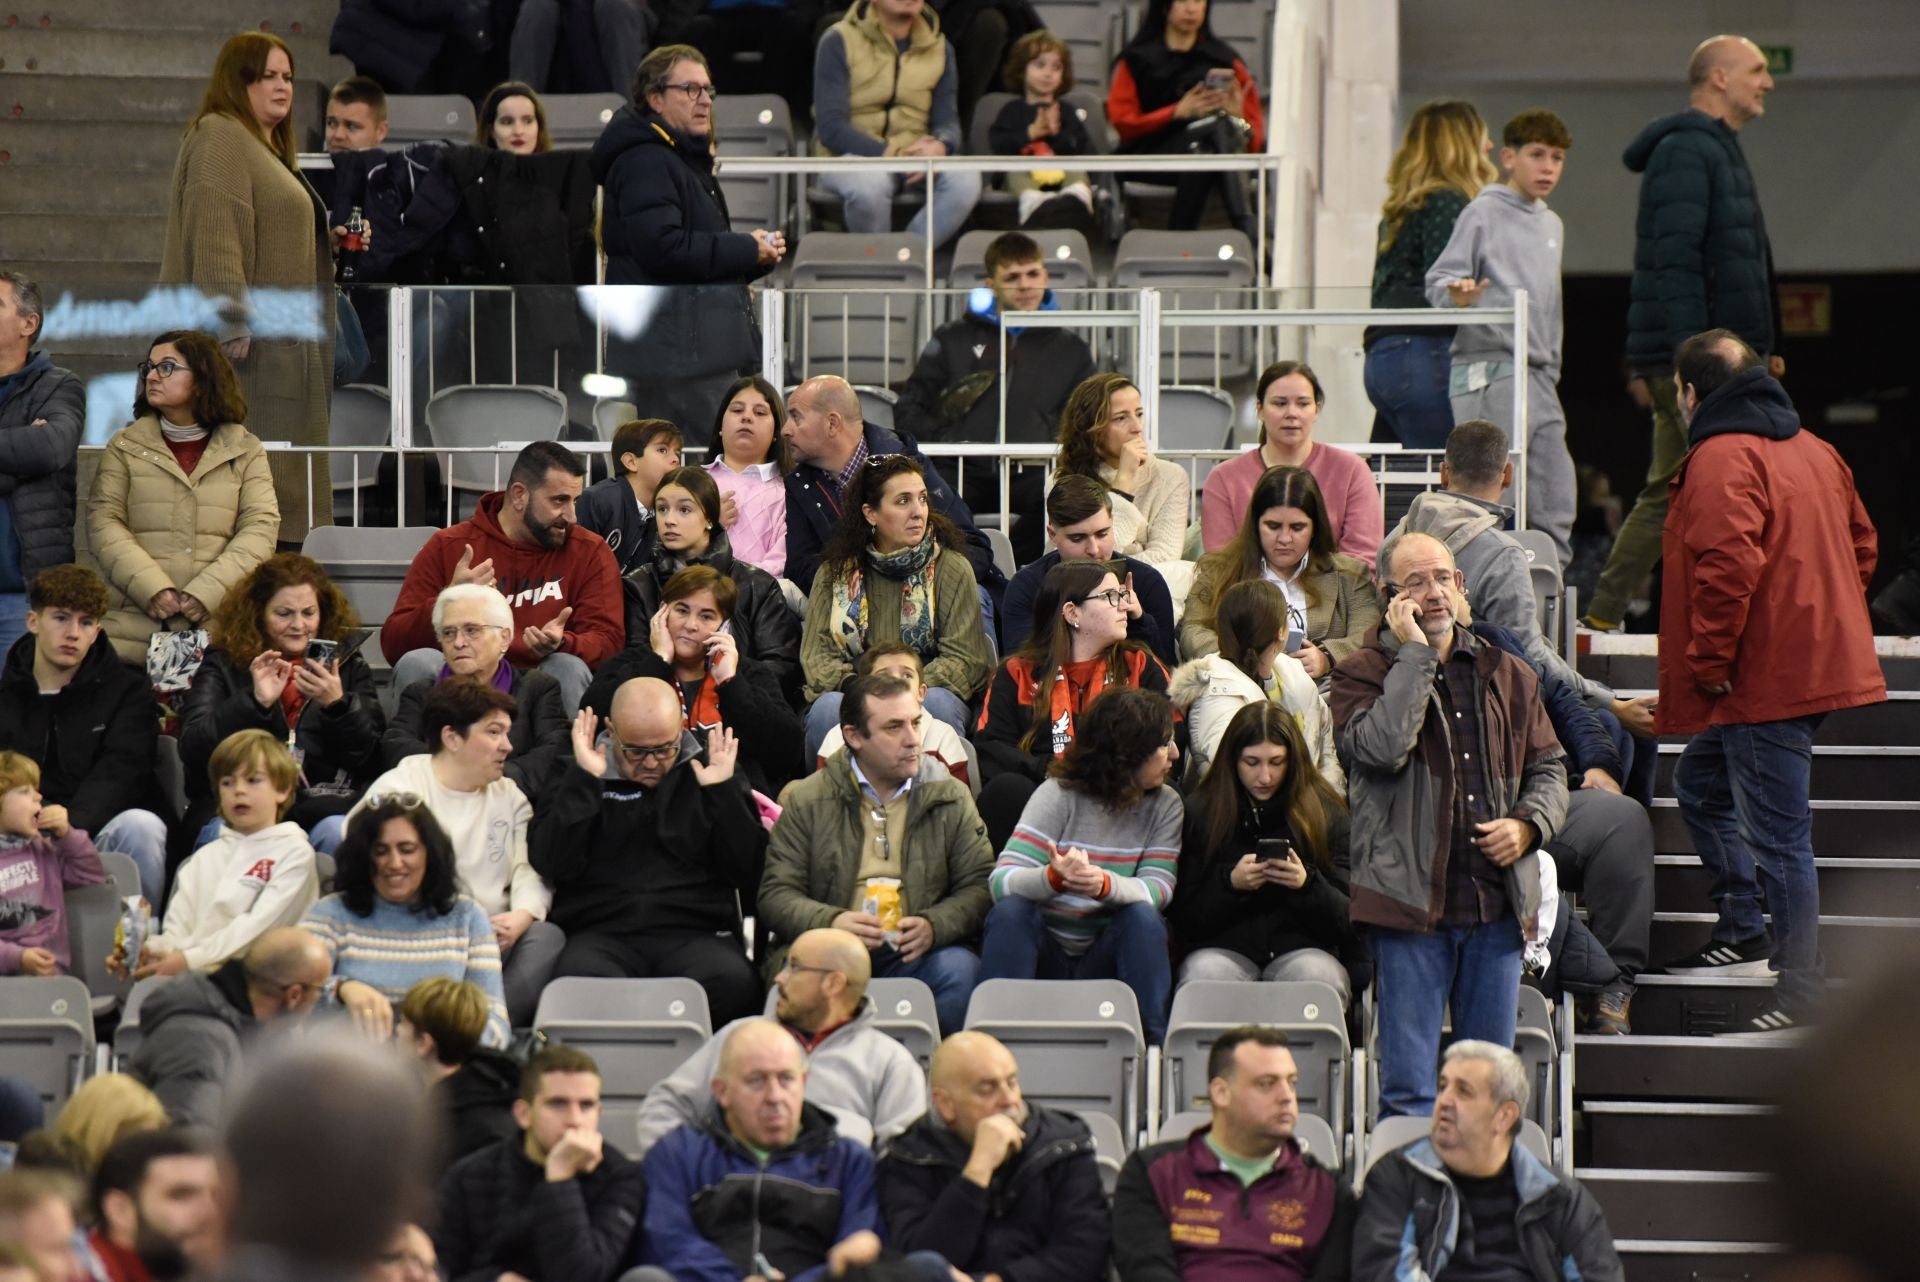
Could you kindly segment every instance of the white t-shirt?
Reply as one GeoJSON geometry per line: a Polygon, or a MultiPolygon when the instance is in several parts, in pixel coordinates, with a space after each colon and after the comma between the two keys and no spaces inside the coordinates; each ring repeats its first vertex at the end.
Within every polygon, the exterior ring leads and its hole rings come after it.
{"type": "Polygon", "coordinates": [[[509,911],[528,911],[538,921],[546,918],[553,890],[531,867],[526,846],[532,808],[517,783],[504,777],[475,792],[462,792],[443,786],[434,773],[430,753],[408,756],[372,783],[349,817],[368,807],[375,798],[391,793],[410,793],[421,797],[452,841],[463,891],[490,916],[509,911]]]}

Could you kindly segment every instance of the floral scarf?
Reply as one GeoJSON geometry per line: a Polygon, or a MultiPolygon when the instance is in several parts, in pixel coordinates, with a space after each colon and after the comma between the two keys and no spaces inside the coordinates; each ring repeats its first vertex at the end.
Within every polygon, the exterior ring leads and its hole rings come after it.
{"type": "MultiPolygon", "coordinates": [[[[900,639],[924,659],[937,652],[935,578],[940,549],[931,529],[917,545],[883,555],[870,546],[862,556],[866,571],[902,583],[900,639]]],[[[865,651],[870,633],[870,597],[867,591],[867,573],[862,573],[857,586],[851,573],[835,581],[832,617],[835,636],[849,657],[856,658],[865,651]]]]}

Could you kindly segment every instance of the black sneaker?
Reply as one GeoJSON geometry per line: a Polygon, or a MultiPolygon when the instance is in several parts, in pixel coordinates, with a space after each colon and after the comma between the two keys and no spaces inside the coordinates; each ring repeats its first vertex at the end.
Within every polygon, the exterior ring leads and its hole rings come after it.
{"type": "Polygon", "coordinates": [[[1806,1026],[1783,1009],[1775,1002],[1769,1002],[1767,1006],[1752,1018],[1718,1035],[1722,1037],[1747,1038],[1763,1038],[1792,1033],[1806,1026]]]}
{"type": "Polygon", "coordinates": [[[1767,978],[1773,974],[1769,964],[1772,948],[1770,940],[1764,935],[1736,943],[1709,942],[1699,950],[1665,964],[1660,970],[1669,975],[1696,977],[1734,977],[1767,978]]]}

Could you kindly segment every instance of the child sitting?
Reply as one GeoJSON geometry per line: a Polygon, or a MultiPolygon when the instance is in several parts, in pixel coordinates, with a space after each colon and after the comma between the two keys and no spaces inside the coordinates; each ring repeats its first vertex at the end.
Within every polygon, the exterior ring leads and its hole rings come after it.
{"type": "Polygon", "coordinates": [[[223,825],[219,835],[195,852],[179,869],[161,932],[147,940],[133,976],[174,975],[190,970],[210,970],[247,951],[262,934],[275,927],[297,925],[318,897],[317,858],[304,828],[285,818],[292,807],[299,770],[283,740],[262,729],[247,729],[227,736],[214,750],[208,765],[223,825]]]}
{"type": "MultiPolygon", "coordinates": [[[[995,154],[1052,157],[1087,155],[1093,150],[1085,125],[1073,108],[1059,100],[1073,85],[1070,53],[1064,43],[1049,31],[1030,32],[1014,44],[1004,74],[1007,85],[1020,87],[1020,96],[1003,108],[989,128],[989,144],[995,154]]],[[[1085,227],[1091,224],[1093,194],[1087,174],[1052,167],[1008,176],[1008,188],[1017,193],[1020,223],[1035,226],[1085,227]]]]}
{"type": "Polygon", "coordinates": [[[0,975],[53,976],[67,973],[70,961],[63,889],[102,884],[107,878],[99,856],[87,832],[71,827],[65,806],[42,805],[39,767],[31,758],[13,751],[0,752],[0,975]]]}

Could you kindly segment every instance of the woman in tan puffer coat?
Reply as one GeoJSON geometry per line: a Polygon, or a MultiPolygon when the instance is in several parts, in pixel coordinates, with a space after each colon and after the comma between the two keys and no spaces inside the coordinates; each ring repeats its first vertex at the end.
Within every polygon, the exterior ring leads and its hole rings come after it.
{"type": "Polygon", "coordinates": [[[211,334],[177,330],[158,337],[141,367],[134,422],[109,440],[93,480],[87,510],[89,560],[112,590],[106,629],[122,661],[143,663],[151,634],[175,620],[200,627],[230,591],[274,552],[281,523],[265,447],[242,423],[247,411],[231,365],[211,334]]]}

